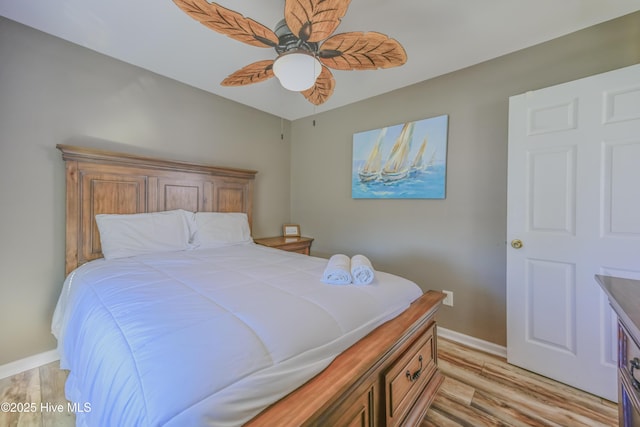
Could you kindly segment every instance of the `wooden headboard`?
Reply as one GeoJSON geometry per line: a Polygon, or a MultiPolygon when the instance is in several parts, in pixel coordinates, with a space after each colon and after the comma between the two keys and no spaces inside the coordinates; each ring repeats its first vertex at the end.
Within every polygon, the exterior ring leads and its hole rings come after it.
{"type": "Polygon", "coordinates": [[[246,212],[251,226],[252,220],[253,185],[256,171],[211,166],[177,161],[166,160],[58,144],[57,148],[61,151],[66,167],[66,249],[65,270],[67,274],[87,261],[102,257],[99,235],[95,219],[95,214],[112,213],[121,214],[142,213],[181,209],[192,211],[223,212],[246,212]]]}

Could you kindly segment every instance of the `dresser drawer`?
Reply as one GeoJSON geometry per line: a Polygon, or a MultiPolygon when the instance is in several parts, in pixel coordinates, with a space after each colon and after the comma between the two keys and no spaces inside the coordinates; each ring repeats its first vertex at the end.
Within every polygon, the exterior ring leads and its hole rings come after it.
{"type": "MultiPolygon", "coordinates": [[[[618,359],[619,379],[621,388],[620,393],[621,404],[620,409],[627,414],[624,418],[627,419],[633,412],[640,413],[640,347],[633,339],[621,321],[618,324],[618,335],[619,355],[618,359]]],[[[624,425],[640,425],[640,420],[636,420],[636,424],[629,424],[625,423],[624,425]]]]}
{"type": "Polygon", "coordinates": [[[418,395],[422,392],[432,376],[436,372],[434,330],[433,324],[395,361],[384,375],[386,426],[392,426],[399,425],[415,401],[418,395]]]}
{"type": "Polygon", "coordinates": [[[287,247],[282,249],[287,251],[298,253],[306,255],[310,255],[310,249],[308,243],[304,245],[287,247]]]}

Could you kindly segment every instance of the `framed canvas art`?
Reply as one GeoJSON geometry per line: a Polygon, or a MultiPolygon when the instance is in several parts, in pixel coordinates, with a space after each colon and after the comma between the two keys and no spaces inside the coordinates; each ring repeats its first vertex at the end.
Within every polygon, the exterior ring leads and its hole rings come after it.
{"type": "Polygon", "coordinates": [[[388,199],[399,198],[411,199],[416,198],[445,199],[447,154],[448,114],[425,119],[372,130],[355,133],[353,139],[352,198],[384,198],[388,199]]]}

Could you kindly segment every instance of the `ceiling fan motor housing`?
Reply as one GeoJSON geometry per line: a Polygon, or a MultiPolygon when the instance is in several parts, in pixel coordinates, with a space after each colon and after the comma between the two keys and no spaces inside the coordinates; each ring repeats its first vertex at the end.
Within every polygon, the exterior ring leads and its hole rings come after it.
{"type": "Polygon", "coordinates": [[[317,56],[318,50],[318,43],[312,42],[306,42],[294,35],[287,25],[285,19],[283,19],[275,26],[274,32],[278,38],[279,44],[275,48],[278,54],[285,53],[294,50],[302,50],[307,51],[314,56],[317,56]]]}

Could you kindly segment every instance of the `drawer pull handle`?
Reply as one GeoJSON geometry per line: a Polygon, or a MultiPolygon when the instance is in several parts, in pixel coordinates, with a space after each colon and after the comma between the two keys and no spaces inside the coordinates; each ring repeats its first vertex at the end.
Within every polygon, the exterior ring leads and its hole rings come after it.
{"type": "Polygon", "coordinates": [[[412,374],[409,370],[407,370],[405,375],[410,382],[412,382],[416,380],[420,377],[422,371],[423,365],[423,358],[421,354],[419,357],[420,366],[418,370],[412,374]]]}
{"type": "Polygon", "coordinates": [[[640,391],[640,381],[637,380],[634,376],[634,369],[640,369],[640,359],[636,357],[630,362],[631,368],[630,374],[633,387],[637,390],[640,391]]]}

